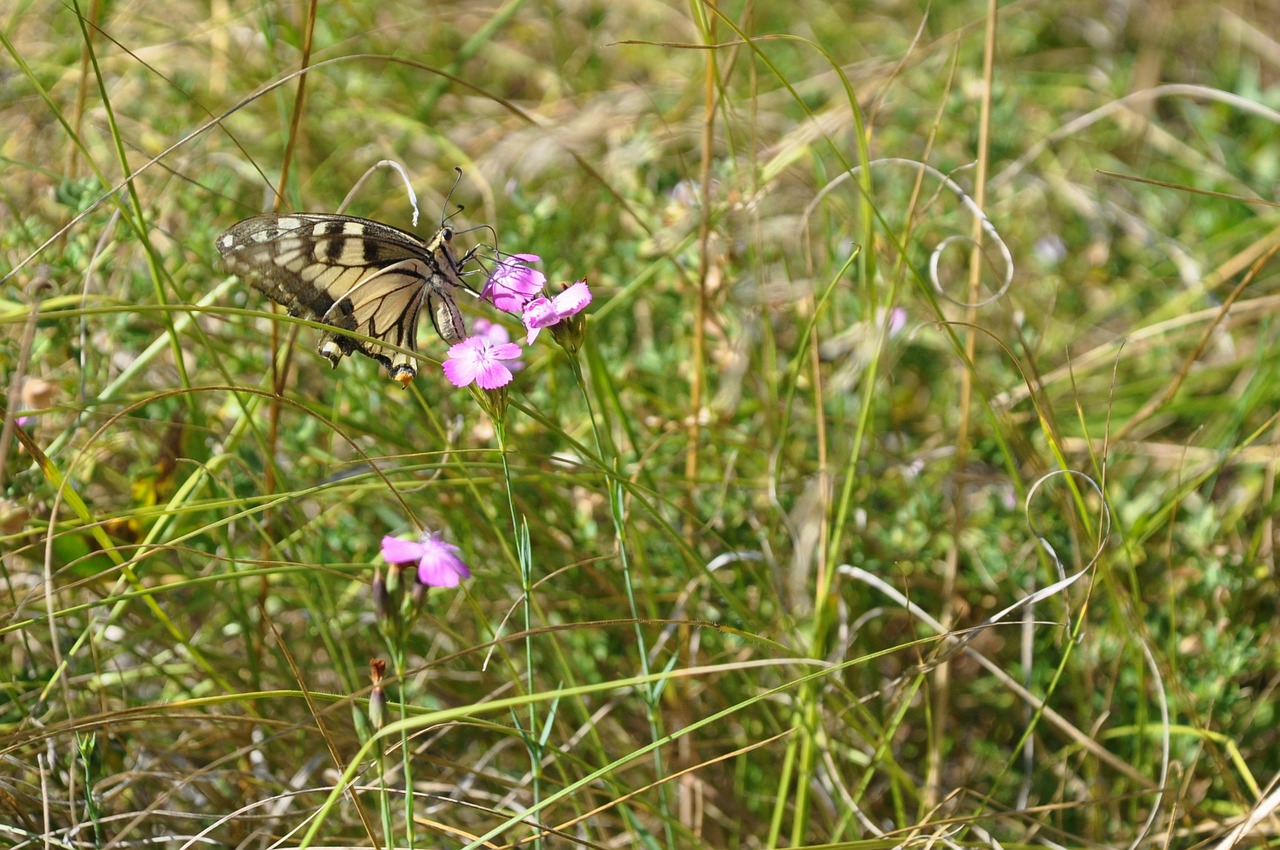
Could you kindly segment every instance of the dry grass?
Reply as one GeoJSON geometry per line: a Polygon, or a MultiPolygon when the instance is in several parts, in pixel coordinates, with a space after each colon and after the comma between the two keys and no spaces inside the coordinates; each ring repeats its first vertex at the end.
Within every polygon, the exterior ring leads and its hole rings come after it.
{"type": "MultiPolygon", "coordinates": [[[[71,6],[15,3],[0,7],[0,373],[10,388],[0,443],[1,664],[0,841],[20,846],[404,846],[403,764],[412,765],[416,846],[509,846],[551,828],[542,845],[708,847],[967,845],[1215,846],[1237,830],[1262,846],[1280,765],[1275,538],[1274,212],[1265,204],[1278,169],[1275,17],[1258,5],[1021,3],[1002,8],[986,70],[986,7],[972,3],[854,7],[814,3],[722,7],[657,4],[324,4],[313,27],[302,4],[144,3],[84,7],[87,39],[71,6]],[[596,296],[579,372],[554,345],[532,348],[502,428],[438,374],[444,347],[424,330],[419,380],[404,394],[358,357],[332,371],[313,352],[316,331],[293,324],[215,266],[214,236],[262,209],[331,211],[374,161],[406,164],[430,230],[460,166],[458,227],[493,226],[501,250],[539,252],[551,281],[588,279],[596,296]],[[404,640],[404,720],[377,737],[368,719],[369,657],[387,657],[370,591],[380,538],[427,525],[459,545],[476,575],[461,591],[436,591],[404,640]],[[971,197],[992,222],[973,261],[971,197]],[[1065,576],[1079,576],[1051,596],[992,617],[1065,576]],[[867,159],[927,161],[936,173],[867,159]]],[[[364,185],[349,212],[409,228],[404,192],[388,170],[364,185]]]]}

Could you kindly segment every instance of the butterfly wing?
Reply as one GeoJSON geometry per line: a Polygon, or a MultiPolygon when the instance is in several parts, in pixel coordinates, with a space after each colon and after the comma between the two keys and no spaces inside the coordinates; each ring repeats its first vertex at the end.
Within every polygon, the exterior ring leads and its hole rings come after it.
{"type": "Polygon", "coordinates": [[[334,215],[297,214],[256,216],[239,222],[216,240],[225,268],[288,309],[289,314],[334,326],[322,335],[318,351],[334,364],[355,350],[382,363],[396,380],[407,386],[417,372],[413,357],[393,347],[416,351],[417,318],[424,300],[429,302],[435,328],[445,342],[456,342],[465,337],[465,327],[452,293],[461,285],[459,265],[448,245],[453,232],[443,228],[431,242],[384,224],[365,219],[334,215]],[[373,339],[367,340],[341,333],[347,330],[373,339]]]}

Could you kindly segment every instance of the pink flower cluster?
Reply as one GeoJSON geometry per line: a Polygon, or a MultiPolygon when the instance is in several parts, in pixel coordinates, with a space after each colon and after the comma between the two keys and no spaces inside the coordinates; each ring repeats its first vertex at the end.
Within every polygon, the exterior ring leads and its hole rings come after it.
{"type": "MultiPolygon", "coordinates": [[[[526,345],[532,345],[541,329],[554,326],[584,309],[593,298],[584,279],[574,283],[552,298],[542,295],[546,282],[545,275],[527,265],[540,260],[536,254],[515,254],[501,260],[481,293],[481,298],[486,299],[505,312],[520,315],[527,332],[526,345]]],[[[473,382],[483,389],[498,389],[513,379],[512,369],[519,369],[520,346],[510,341],[509,335],[503,326],[481,320],[476,326],[477,333],[450,347],[443,369],[448,380],[457,387],[464,387],[473,382]],[[513,361],[510,367],[503,361],[513,361]]]]}

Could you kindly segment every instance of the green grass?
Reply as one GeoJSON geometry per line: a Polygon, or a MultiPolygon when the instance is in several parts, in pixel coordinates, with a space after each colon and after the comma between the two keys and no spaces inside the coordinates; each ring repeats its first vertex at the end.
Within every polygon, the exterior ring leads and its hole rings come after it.
{"type": "MultiPolygon", "coordinates": [[[[653,847],[957,846],[1212,847],[1265,803],[1280,770],[1275,418],[1280,405],[1272,207],[1279,160],[1274,10],[1227,11],[1214,4],[1011,3],[993,23],[982,3],[908,4],[320,4],[193,4],[80,5],[0,4],[0,374],[7,389],[0,471],[0,845],[108,848],[155,840],[179,846],[653,847]],[[418,378],[406,392],[358,355],[333,370],[313,352],[317,335],[220,270],[213,240],[236,221],[265,210],[334,211],[371,164],[394,158],[412,175],[429,237],[459,167],[457,228],[541,257],[551,282],[587,279],[596,297],[576,359],[543,336],[528,352],[499,423],[439,372],[446,346],[423,327],[418,378]],[[381,539],[427,527],[458,546],[475,575],[458,590],[432,590],[412,623],[378,621],[372,590],[381,539]],[[370,658],[388,662],[386,722],[380,733],[369,720],[370,658]],[[992,617],[1065,576],[1077,580],[992,622],[992,617]],[[972,197],[992,223],[975,258],[972,197]],[[404,766],[416,793],[408,826],[404,766]]],[[[380,168],[346,211],[408,229],[411,215],[398,177],[380,168]]],[[[1274,842],[1265,817],[1237,847],[1274,842]]]]}

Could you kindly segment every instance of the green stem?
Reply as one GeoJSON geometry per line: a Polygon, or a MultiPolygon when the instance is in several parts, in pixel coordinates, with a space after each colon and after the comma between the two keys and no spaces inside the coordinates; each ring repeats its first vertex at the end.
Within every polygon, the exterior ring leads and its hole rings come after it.
{"type": "MultiPolygon", "coordinates": [[[[402,723],[400,734],[401,754],[403,769],[406,844],[409,850],[413,850],[415,839],[413,808],[413,788],[408,728],[407,724],[402,723]]],[[[405,656],[405,646],[402,634],[397,634],[397,640],[388,641],[398,686],[400,717],[401,721],[408,720],[407,699],[407,686],[405,656]]],[[[387,841],[388,847],[395,846],[389,832],[387,841]]]]}

